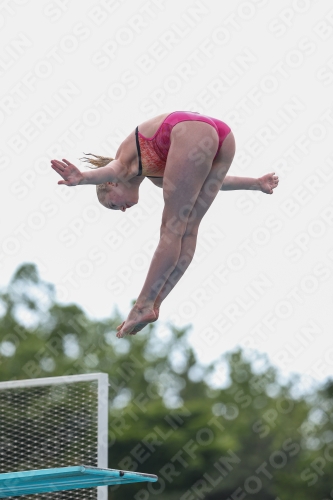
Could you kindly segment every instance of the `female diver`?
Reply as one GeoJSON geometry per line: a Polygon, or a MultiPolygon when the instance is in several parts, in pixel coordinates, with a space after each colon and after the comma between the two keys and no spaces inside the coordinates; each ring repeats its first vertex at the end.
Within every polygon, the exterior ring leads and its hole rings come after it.
{"type": "Polygon", "coordinates": [[[51,167],[64,179],[57,183],[69,186],[89,184],[97,185],[97,198],[103,206],[110,209],[125,211],[137,203],[139,198],[139,187],[144,178],[148,177],[156,185],[163,188],[164,208],[162,216],[159,242],[152,259],[144,285],[134,305],[127,318],[117,329],[117,338],[136,333],[149,323],[158,320],[160,305],[183,275],[192,260],[195,251],[198,231],[200,223],[219,191],[224,190],[255,189],[271,195],[279,180],[273,172],[258,179],[226,176],[235,154],[235,138],[228,125],[217,119],[193,112],[176,111],[170,114],[159,115],[140,124],[121,144],[114,159],[89,154],[84,160],[99,168],[83,172],[65,159],[51,161],[51,167]]]}

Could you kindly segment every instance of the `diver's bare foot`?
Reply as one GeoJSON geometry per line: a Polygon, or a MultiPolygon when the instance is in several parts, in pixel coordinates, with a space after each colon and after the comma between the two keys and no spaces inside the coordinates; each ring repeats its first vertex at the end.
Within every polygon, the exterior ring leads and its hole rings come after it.
{"type": "Polygon", "coordinates": [[[145,307],[139,307],[135,304],[128,317],[122,324],[117,327],[117,337],[120,338],[130,334],[134,335],[139,331],[143,329],[146,325],[157,320],[157,316],[154,310],[151,306],[145,307]]]}
{"type": "Polygon", "coordinates": [[[156,321],[159,317],[159,312],[160,306],[154,305],[153,308],[154,311],[156,316],[156,321]]]}
{"type": "Polygon", "coordinates": [[[274,190],[277,186],[279,182],[278,176],[276,176],[274,171],[274,173],[270,173],[265,175],[260,178],[259,179],[259,183],[261,191],[267,194],[273,194],[273,188],[274,190]]]}

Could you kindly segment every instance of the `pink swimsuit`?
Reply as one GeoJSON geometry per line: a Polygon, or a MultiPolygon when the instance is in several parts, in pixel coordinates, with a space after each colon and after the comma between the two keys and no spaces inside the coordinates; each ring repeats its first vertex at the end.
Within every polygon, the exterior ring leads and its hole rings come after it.
{"type": "Polygon", "coordinates": [[[217,131],[219,138],[219,143],[215,158],[219,151],[225,138],[231,130],[227,124],[217,119],[213,118],[193,112],[175,111],[167,116],[154,135],[150,138],[145,137],[139,132],[137,126],[135,131],[136,137],[136,142],[139,160],[139,171],[138,176],[157,177],[163,177],[165,167],[168,153],[170,146],[170,136],[172,129],[177,123],[185,121],[199,121],[207,123],[213,126],[217,131]]]}

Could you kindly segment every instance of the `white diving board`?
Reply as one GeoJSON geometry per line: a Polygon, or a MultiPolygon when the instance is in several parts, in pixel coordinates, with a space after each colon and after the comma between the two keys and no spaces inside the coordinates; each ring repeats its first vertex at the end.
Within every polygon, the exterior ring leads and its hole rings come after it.
{"type": "Polygon", "coordinates": [[[0,474],[0,498],[48,492],[77,489],[120,484],[126,484],[140,482],[156,482],[158,478],[156,475],[135,472],[84,466],[75,466],[69,467],[32,470],[0,474]]]}

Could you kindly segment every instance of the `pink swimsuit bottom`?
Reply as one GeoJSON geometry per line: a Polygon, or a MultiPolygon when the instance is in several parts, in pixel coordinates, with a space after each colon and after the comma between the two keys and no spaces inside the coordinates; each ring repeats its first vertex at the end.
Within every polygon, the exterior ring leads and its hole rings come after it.
{"type": "Polygon", "coordinates": [[[186,121],[199,121],[207,123],[214,127],[218,133],[219,143],[215,158],[219,151],[224,140],[231,130],[229,126],[220,120],[193,112],[175,111],[167,116],[154,135],[150,138],[145,137],[139,132],[137,126],[135,131],[136,137],[136,142],[139,160],[139,171],[138,176],[157,177],[163,177],[166,162],[171,140],[170,137],[172,129],[176,124],[186,121]]]}

